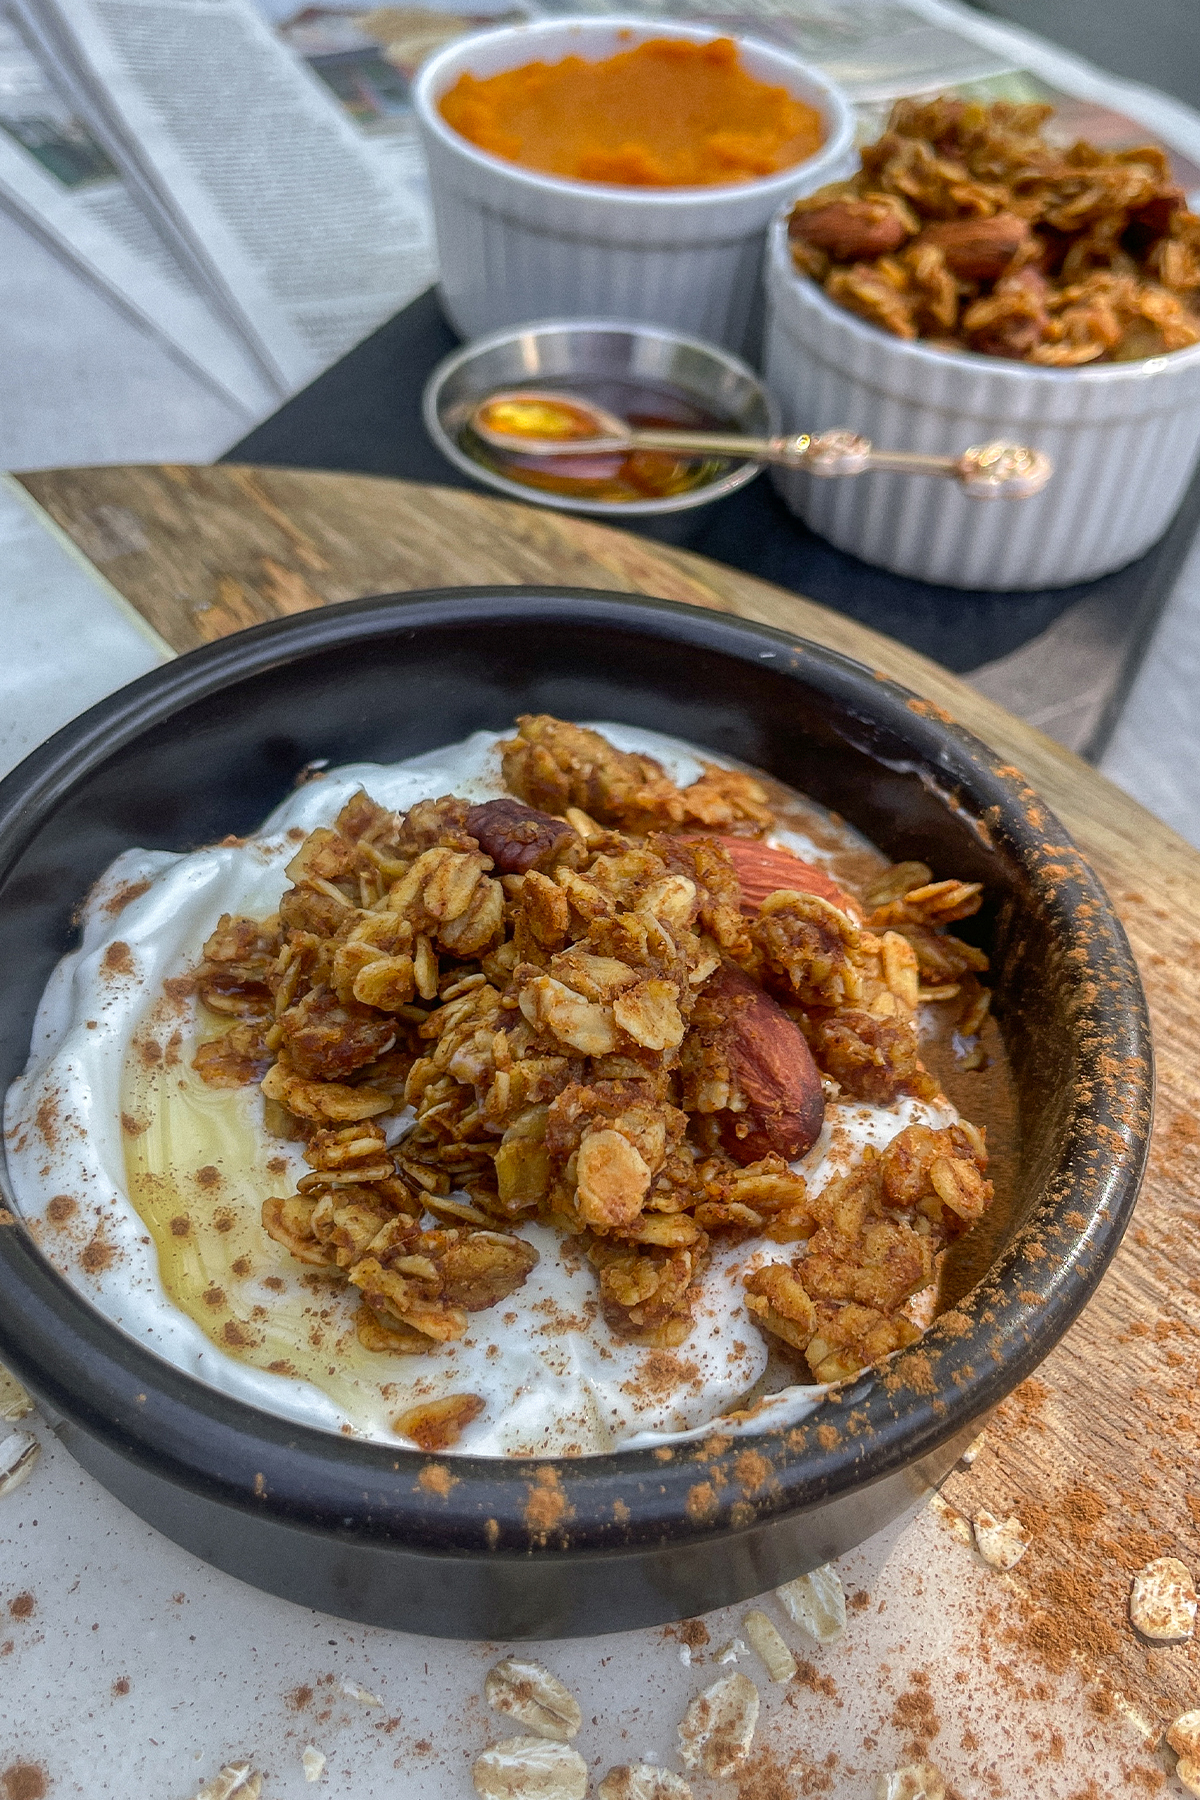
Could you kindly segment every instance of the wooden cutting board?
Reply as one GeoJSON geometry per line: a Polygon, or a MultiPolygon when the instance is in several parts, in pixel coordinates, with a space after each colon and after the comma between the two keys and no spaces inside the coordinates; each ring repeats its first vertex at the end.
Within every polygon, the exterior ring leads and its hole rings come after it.
{"type": "Polygon", "coordinates": [[[960,1514],[1016,1512],[1032,1530],[1031,1548],[1006,1582],[1017,1607],[993,1644],[981,1644],[982,1663],[1004,1670],[1006,1654],[1055,1672],[1073,1661],[1095,1685],[1091,1699],[1099,1716],[1124,1693],[1144,1718],[1166,1720],[1200,1703],[1200,1646],[1151,1649],[1135,1638],[1127,1617],[1130,1576],[1151,1557],[1172,1553],[1200,1571],[1200,854],[1085,764],[921,655],[811,602],[700,557],[588,522],[458,491],[365,477],[249,468],[160,466],[49,471],[20,477],[30,494],[175,652],[181,652],[261,621],[372,593],[462,584],[555,583],[647,593],[760,620],[847,653],[935,701],[1019,767],[1066,824],[1104,882],[1129,934],[1149,997],[1158,1059],[1158,1105],[1150,1171],[1130,1233],[1090,1307],[1045,1364],[998,1412],[972,1465],[953,1474],[942,1496],[960,1514]]]}

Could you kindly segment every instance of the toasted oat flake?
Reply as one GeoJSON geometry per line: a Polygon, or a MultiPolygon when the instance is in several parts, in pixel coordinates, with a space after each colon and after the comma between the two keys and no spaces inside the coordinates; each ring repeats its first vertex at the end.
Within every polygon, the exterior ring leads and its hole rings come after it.
{"type": "Polygon", "coordinates": [[[368,1706],[379,1707],[384,1706],[382,1700],[371,1692],[349,1678],[344,1678],[341,1684],[341,1692],[348,1697],[368,1706]]]}
{"type": "Polygon", "coordinates": [[[791,1679],[797,1668],[796,1659],[775,1626],[766,1614],[758,1610],[752,1610],[743,1617],[742,1625],[750,1644],[762,1662],[772,1682],[784,1682],[791,1679]]]}
{"type": "Polygon", "coordinates": [[[565,1742],[576,1734],[582,1722],[581,1708],[563,1683],[540,1663],[506,1657],[487,1674],[484,1686],[485,1697],[489,1705],[515,1719],[542,1738],[565,1742]]]}
{"type": "Polygon", "coordinates": [[[472,1773],[475,1788],[482,1800],[584,1800],[588,1783],[587,1765],[580,1755],[565,1744],[540,1737],[519,1737],[503,1740],[489,1747],[475,1762],[472,1773]]]}
{"type": "Polygon", "coordinates": [[[1179,1643],[1191,1638],[1194,1632],[1197,1609],[1197,1592],[1191,1572],[1180,1560],[1164,1556],[1148,1563],[1133,1578],[1129,1606],[1131,1622],[1142,1636],[1159,1643],[1179,1643]]]}
{"type": "Polygon", "coordinates": [[[262,1774],[253,1771],[251,1762],[224,1765],[217,1774],[202,1786],[196,1796],[196,1800],[235,1800],[259,1800],[262,1787],[262,1774]]]}
{"type": "Polygon", "coordinates": [[[1015,1514],[999,1521],[988,1511],[980,1511],[973,1521],[976,1545],[980,1555],[990,1566],[1002,1570],[1012,1569],[1026,1552],[1030,1541],[1020,1520],[1015,1514]]]}
{"type": "Polygon", "coordinates": [[[40,1453],[40,1444],[32,1434],[26,1431],[16,1431],[0,1442],[0,1498],[13,1491],[28,1477],[40,1453]]]}
{"type": "Polygon", "coordinates": [[[29,1415],[33,1410],[33,1402],[31,1397],[21,1384],[4,1366],[0,1364],[0,1420],[15,1422],[29,1415]]]}
{"type": "Polygon", "coordinates": [[[846,1626],[846,1611],[845,1596],[839,1576],[831,1564],[826,1564],[776,1589],[777,1595],[791,1619],[818,1643],[830,1643],[840,1637],[846,1626]]]}
{"type": "Polygon", "coordinates": [[[707,1775],[717,1779],[729,1778],[744,1761],[749,1751],[758,1717],[760,1698],[755,1684],[739,1672],[723,1678],[692,1700],[678,1728],[681,1760],[690,1768],[702,1768],[707,1775]]]}
{"type": "Polygon", "coordinates": [[[875,1786],[875,1800],[944,1800],[947,1791],[946,1780],[934,1765],[923,1762],[905,1766],[898,1770],[877,1775],[875,1786]]]}
{"type": "Polygon", "coordinates": [[[692,1800],[692,1790],[683,1778],[667,1770],[645,1763],[619,1765],[609,1771],[596,1789],[596,1800],[692,1800]]]}
{"type": "Polygon", "coordinates": [[[327,1760],[324,1754],[311,1745],[307,1745],[301,1755],[301,1762],[306,1782],[313,1783],[319,1781],[325,1769],[327,1760]]]}

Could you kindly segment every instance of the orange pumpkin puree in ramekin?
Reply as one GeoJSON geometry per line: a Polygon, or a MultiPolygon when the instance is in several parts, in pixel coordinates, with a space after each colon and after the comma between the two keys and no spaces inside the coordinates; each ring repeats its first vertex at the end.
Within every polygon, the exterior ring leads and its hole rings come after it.
{"type": "Polygon", "coordinates": [[[596,63],[572,55],[553,65],[536,62],[480,79],[465,72],[440,101],[441,114],[456,131],[480,148],[527,168],[575,180],[643,187],[701,186],[741,182],[771,175],[811,157],[824,141],[821,113],[778,87],[754,79],[739,64],[737,44],[724,37],[703,44],[661,37],[596,63]]]}

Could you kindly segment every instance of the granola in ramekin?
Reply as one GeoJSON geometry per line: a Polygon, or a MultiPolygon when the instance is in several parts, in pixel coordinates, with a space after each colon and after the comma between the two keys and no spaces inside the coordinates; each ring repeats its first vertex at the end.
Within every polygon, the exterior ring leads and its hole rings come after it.
{"type": "Polygon", "coordinates": [[[861,171],[795,202],[788,224],[789,243],[796,270],[818,281],[832,300],[896,336],[1059,368],[1156,356],[1200,342],[1200,217],[1189,211],[1165,152],[1154,145],[1108,151],[1083,141],[1063,147],[1043,132],[1055,109],[1046,105],[941,98],[897,101],[883,136],[863,149],[861,171]]]}

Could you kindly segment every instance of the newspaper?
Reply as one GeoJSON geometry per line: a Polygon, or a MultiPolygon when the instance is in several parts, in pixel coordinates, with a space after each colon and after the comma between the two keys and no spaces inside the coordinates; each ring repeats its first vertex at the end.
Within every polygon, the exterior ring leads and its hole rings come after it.
{"type": "Polygon", "coordinates": [[[249,0],[17,0],[24,25],[55,57],[89,130],[125,177],[149,215],[170,233],[198,284],[219,305],[282,395],[303,385],[427,285],[434,269],[428,208],[420,196],[390,177],[386,162],[354,127],[317,77],[281,46],[249,0]]]}
{"type": "MultiPolygon", "coordinates": [[[[296,390],[424,288],[437,273],[426,181],[411,111],[411,82],[422,61],[443,44],[486,23],[610,11],[609,0],[430,0],[418,5],[369,5],[353,0],[13,0],[25,32],[70,97],[70,108],[46,111],[45,143],[4,112],[3,59],[0,55],[0,202],[16,206],[135,309],[258,412],[264,391],[279,398],[296,390]]],[[[1057,107],[1051,131],[1116,148],[1153,139],[1170,151],[1180,183],[1200,201],[1200,114],[1165,95],[1116,79],[1031,34],[982,16],[954,0],[622,0],[627,12],[674,17],[773,39],[822,69],[846,91],[857,110],[862,141],[875,135],[899,96],[955,91],[983,98],[1045,99],[1057,107]]]]}
{"type": "Polygon", "coordinates": [[[169,351],[235,406],[250,423],[276,402],[275,390],[267,384],[236,333],[224,326],[196,289],[175,254],[128,191],[117,170],[77,117],[11,22],[0,13],[0,203],[165,344],[169,351]]]}

